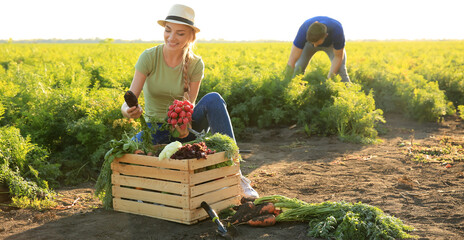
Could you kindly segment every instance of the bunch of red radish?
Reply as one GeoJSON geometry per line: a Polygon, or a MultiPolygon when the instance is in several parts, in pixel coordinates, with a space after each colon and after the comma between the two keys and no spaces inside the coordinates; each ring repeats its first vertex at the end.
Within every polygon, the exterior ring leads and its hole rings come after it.
{"type": "Polygon", "coordinates": [[[169,110],[167,114],[168,118],[167,120],[168,124],[171,124],[174,128],[177,124],[183,131],[187,126],[192,120],[193,108],[193,104],[191,104],[188,100],[182,101],[175,99],[173,102],[173,104],[169,106],[169,110]]]}

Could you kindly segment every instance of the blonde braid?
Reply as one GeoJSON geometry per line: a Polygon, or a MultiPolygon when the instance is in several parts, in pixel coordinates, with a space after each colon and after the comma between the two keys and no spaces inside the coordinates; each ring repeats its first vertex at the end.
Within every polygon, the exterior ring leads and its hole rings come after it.
{"type": "Polygon", "coordinates": [[[189,63],[192,58],[193,60],[193,53],[192,49],[196,40],[196,35],[195,30],[194,32],[192,28],[192,38],[191,40],[186,47],[184,58],[183,68],[182,69],[184,85],[184,100],[187,100],[192,101],[190,98],[189,93],[190,87],[188,73],[189,63]]]}
{"type": "Polygon", "coordinates": [[[183,71],[184,91],[184,100],[189,100],[190,102],[189,95],[189,91],[190,89],[188,75],[188,68],[190,57],[190,48],[187,48],[187,52],[185,58],[184,56],[183,71]]]}

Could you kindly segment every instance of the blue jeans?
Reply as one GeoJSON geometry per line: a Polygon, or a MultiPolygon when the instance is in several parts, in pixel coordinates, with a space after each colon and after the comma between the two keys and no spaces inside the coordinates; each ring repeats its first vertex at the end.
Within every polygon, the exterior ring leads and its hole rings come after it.
{"type": "MultiPolygon", "coordinates": [[[[297,61],[295,65],[295,71],[293,77],[299,74],[304,73],[306,68],[314,54],[319,51],[324,51],[328,56],[331,62],[333,61],[334,57],[334,50],[333,45],[329,47],[314,47],[312,43],[306,42],[303,49],[302,53],[300,57],[297,61]]],[[[338,73],[333,73],[335,74],[339,74],[342,82],[351,82],[347,72],[346,65],[346,52],[344,49],[344,56],[339,70],[338,73]]]]}
{"type": "MultiPolygon", "coordinates": [[[[205,95],[194,108],[194,112],[192,116],[192,128],[197,131],[200,132],[204,130],[206,132],[210,131],[212,134],[219,133],[227,135],[235,141],[234,133],[229,115],[226,107],[226,103],[219,93],[213,92],[205,95]]],[[[185,142],[191,141],[195,139],[195,135],[191,133],[185,138],[174,138],[170,136],[170,132],[167,130],[159,130],[154,134],[152,136],[153,144],[166,144],[174,141],[185,142]]],[[[142,141],[142,132],[140,132],[132,139],[135,140],[142,141]]],[[[151,130],[153,126],[151,123],[147,123],[151,130]]],[[[158,129],[162,124],[157,124],[158,129]]]]}

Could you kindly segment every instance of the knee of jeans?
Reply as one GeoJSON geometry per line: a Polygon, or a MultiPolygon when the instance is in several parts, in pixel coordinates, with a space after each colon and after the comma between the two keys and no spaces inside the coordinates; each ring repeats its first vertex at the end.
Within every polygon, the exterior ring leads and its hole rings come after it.
{"type": "Polygon", "coordinates": [[[215,92],[211,92],[207,94],[203,97],[207,102],[211,102],[215,103],[220,102],[225,104],[225,102],[221,95],[219,93],[215,92]]]}
{"type": "Polygon", "coordinates": [[[137,134],[131,138],[131,141],[138,142],[142,142],[141,135],[143,134],[139,133],[137,134]]]}

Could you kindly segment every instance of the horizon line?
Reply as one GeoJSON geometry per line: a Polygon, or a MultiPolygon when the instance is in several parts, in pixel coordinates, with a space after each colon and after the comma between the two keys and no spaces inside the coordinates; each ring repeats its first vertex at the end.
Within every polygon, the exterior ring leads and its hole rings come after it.
{"type": "MultiPolygon", "coordinates": [[[[95,37],[97,38],[62,38],[47,38],[25,39],[20,39],[16,40],[12,38],[6,39],[0,39],[0,43],[6,43],[10,42],[14,43],[39,42],[97,42],[101,43],[102,42],[107,41],[115,43],[163,43],[165,40],[150,40],[134,39],[130,40],[126,39],[102,38],[95,37]]],[[[445,39],[429,39],[425,38],[421,39],[409,39],[393,38],[391,39],[347,39],[346,42],[369,41],[463,41],[464,39],[445,39]]],[[[224,39],[218,38],[220,39],[199,39],[196,41],[197,43],[206,42],[265,42],[286,42],[290,43],[294,40],[281,40],[267,39],[245,40],[230,40],[224,39]]]]}

